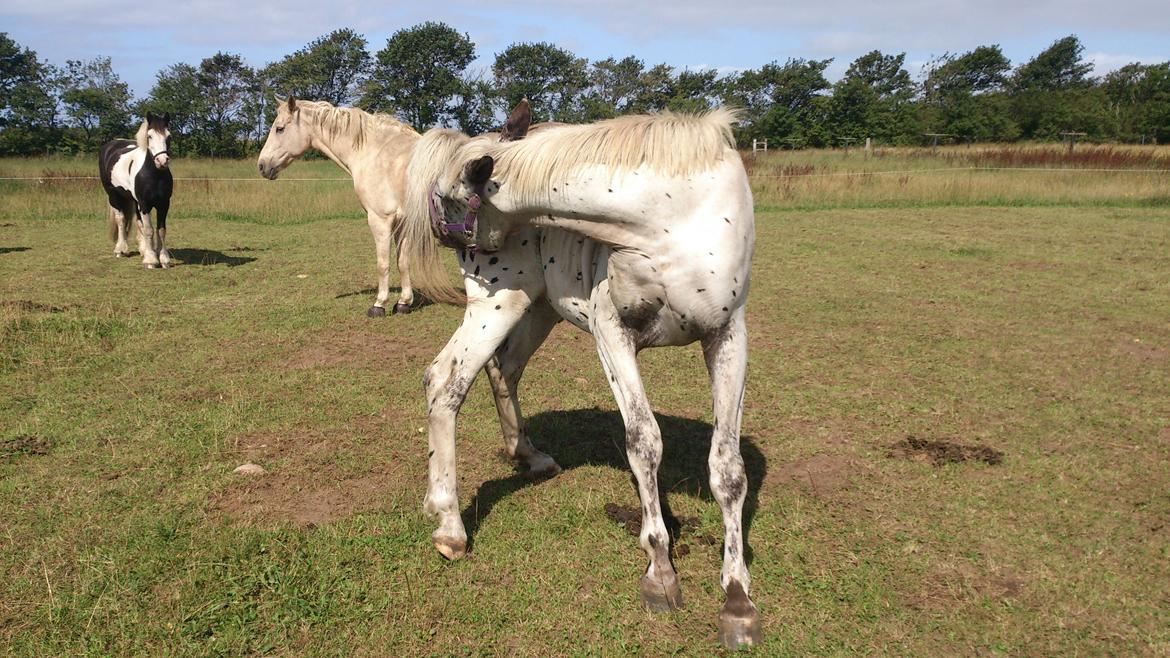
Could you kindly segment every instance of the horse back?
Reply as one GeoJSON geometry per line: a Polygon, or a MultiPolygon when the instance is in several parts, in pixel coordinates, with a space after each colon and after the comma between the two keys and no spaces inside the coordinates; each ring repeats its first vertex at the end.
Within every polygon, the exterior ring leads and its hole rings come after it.
{"type": "Polygon", "coordinates": [[[115,139],[103,144],[99,152],[99,176],[107,192],[112,191],[112,171],[122,156],[137,148],[135,141],[124,139],[115,139]]]}

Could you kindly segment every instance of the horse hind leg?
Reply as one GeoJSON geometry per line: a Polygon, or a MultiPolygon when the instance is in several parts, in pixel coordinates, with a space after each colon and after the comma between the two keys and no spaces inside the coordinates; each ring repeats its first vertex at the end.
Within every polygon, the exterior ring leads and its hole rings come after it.
{"type": "Polygon", "coordinates": [[[590,328],[595,338],[602,365],[624,420],[626,431],[627,458],[637,484],[642,511],[642,528],[638,542],[649,558],[649,564],[639,584],[644,605],[652,612],[665,612],[681,608],[683,604],[681,588],[669,555],[669,536],[662,513],[657,477],[663,449],[660,429],[650,407],[636,362],[636,347],[626,328],[619,324],[607,290],[601,289],[594,294],[590,328]]]}
{"type": "MultiPolygon", "coordinates": [[[[367,220],[374,242],[378,276],[376,297],[374,303],[367,311],[367,316],[373,318],[386,316],[386,311],[385,307],[389,298],[389,278],[391,262],[391,247],[392,237],[391,222],[386,218],[372,211],[367,211],[367,220]]],[[[393,310],[397,312],[397,307],[393,310]]]]}
{"type": "Polygon", "coordinates": [[[742,512],[747,490],[747,479],[740,448],[740,432],[747,357],[747,340],[742,306],[722,329],[703,339],[702,346],[711,381],[714,412],[714,428],[709,457],[710,488],[721,509],[725,528],[723,565],[720,582],[727,598],[718,618],[719,640],[728,648],[759,644],[761,640],[760,616],[749,596],[750,580],[745,560],[742,521],[742,512]]]}
{"type": "MultiPolygon", "coordinates": [[[[406,245],[405,238],[400,238],[397,242],[397,252],[396,265],[399,273],[400,287],[399,297],[392,310],[394,314],[406,314],[411,312],[414,301],[413,289],[411,283],[409,261],[409,249],[406,245]]],[[[386,280],[388,286],[389,274],[387,269],[386,280]]]]}
{"type": "Polygon", "coordinates": [[[485,367],[493,393],[500,420],[506,454],[512,461],[526,465],[530,474],[554,476],[562,470],[553,458],[535,448],[530,440],[517,397],[518,385],[529,359],[544,341],[559,317],[547,303],[542,301],[533,305],[496,351],[485,367]]]}
{"type": "Polygon", "coordinates": [[[129,231],[129,222],[127,216],[113,205],[109,205],[107,213],[110,239],[114,241],[114,255],[119,258],[127,256],[128,252],[127,235],[129,231]]]}
{"type": "Polygon", "coordinates": [[[150,213],[140,208],[136,211],[136,218],[138,230],[138,243],[140,252],[143,257],[143,265],[148,269],[154,269],[159,267],[159,261],[158,256],[154,249],[155,238],[150,213]]]}

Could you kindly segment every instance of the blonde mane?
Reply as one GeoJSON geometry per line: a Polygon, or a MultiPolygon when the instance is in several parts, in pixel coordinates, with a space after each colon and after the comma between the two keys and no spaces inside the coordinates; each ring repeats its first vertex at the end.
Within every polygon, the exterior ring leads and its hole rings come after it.
{"type": "Polygon", "coordinates": [[[135,140],[137,148],[144,151],[148,150],[148,122],[144,119],[141,125],[138,129],[135,135],[135,140]]]}
{"type": "Polygon", "coordinates": [[[406,193],[403,205],[404,218],[400,225],[399,243],[409,250],[410,271],[412,284],[433,300],[448,303],[465,303],[465,297],[453,288],[443,263],[443,255],[448,252],[438,241],[432,230],[428,201],[431,185],[437,181],[455,157],[461,147],[472,139],[457,131],[445,129],[432,129],[424,134],[416,143],[406,173],[406,193]]]}
{"type": "Polygon", "coordinates": [[[591,124],[558,127],[554,130],[540,131],[520,141],[486,144],[481,149],[471,145],[460,154],[460,161],[450,164],[458,167],[480,155],[490,155],[496,160],[494,178],[505,178],[512,193],[524,197],[537,198],[546,193],[553,183],[584,166],[602,166],[613,175],[643,167],[670,177],[681,177],[711,168],[736,150],[731,126],[737,119],[737,111],[726,108],[720,108],[704,114],[694,115],[665,112],[653,115],[631,115],[591,124]],[[468,153],[474,149],[483,153],[468,153]]]}
{"type": "MultiPolygon", "coordinates": [[[[413,128],[389,115],[379,113],[371,114],[358,108],[336,107],[326,101],[316,101],[296,100],[296,109],[304,111],[311,124],[324,135],[334,138],[347,136],[351,138],[353,148],[360,149],[371,135],[387,131],[395,131],[418,135],[413,128]]],[[[280,107],[288,107],[284,103],[280,107]]]]}

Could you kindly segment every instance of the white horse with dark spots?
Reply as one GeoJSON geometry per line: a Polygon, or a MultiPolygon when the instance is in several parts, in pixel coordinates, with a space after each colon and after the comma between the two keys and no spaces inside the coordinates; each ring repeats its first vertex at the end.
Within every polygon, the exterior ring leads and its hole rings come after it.
{"type": "Polygon", "coordinates": [[[739,444],[747,358],[747,339],[744,315],[754,243],[754,214],[748,178],[731,136],[732,111],[720,109],[700,116],[671,115],[623,117],[591,125],[558,127],[535,132],[524,140],[502,143],[439,129],[424,134],[408,167],[409,203],[405,227],[417,286],[423,290],[451,284],[434,275],[441,244],[459,247],[468,301],[463,323],[427,370],[424,380],[428,406],[429,478],[424,510],[438,518],[433,544],[447,559],[461,558],[468,546],[456,492],[455,422],[476,371],[495,360],[507,395],[496,395],[510,454],[537,470],[558,471],[552,459],[534,449],[522,429],[516,386],[530,357],[561,318],[591,334],[626,427],[626,451],[641,499],[642,527],[639,542],[650,560],[640,584],[643,603],[654,612],[681,607],[681,588],[669,555],[669,536],[662,513],[657,474],[663,451],[662,438],[641,380],[635,355],[643,348],[701,343],[713,394],[714,428],[709,458],[710,488],[722,512],[725,530],[721,583],[727,598],[718,618],[720,641],[730,647],[760,642],[759,614],[749,596],[750,580],[745,561],[742,520],[747,481],[739,444]]]}
{"type": "MultiPolygon", "coordinates": [[[[276,180],[280,172],[311,147],[321,152],[351,176],[359,201],[367,214],[367,221],[375,242],[378,276],[377,295],[367,313],[371,317],[384,317],[390,297],[391,244],[398,240],[397,227],[402,218],[406,184],[405,177],[407,163],[420,136],[413,128],[387,115],[370,114],[356,108],[339,108],[323,101],[305,101],[290,97],[286,100],[277,98],[277,113],[258,159],[258,172],[267,179],[276,180]]],[[[399,243],[397,263],[401,282],[399,296],[392,308],[391,313],[410,313],[414,298],[403,247],[399,243]]],[[[462,296],[437,297],[434,301],[462,302],[462,296]]]]}
{"type": "Polygon", "coordinates": [[[166,223],[173,187],[173,179],[169,166],[169,114],[157,115],[149,112],[137,132],[134,140],[116,139],[102,145],[99,155],[99,175],[108,197],[108,215],[110,234],[115,243],[114,252],[118,258],[128,255],[127,238],[132,217],[137,225],[139,250],[146,268],[169,267],[171,260],[165,245],[166,223]],[[157,230],[152,226],[151,211],[157,211],[157,230]]]}

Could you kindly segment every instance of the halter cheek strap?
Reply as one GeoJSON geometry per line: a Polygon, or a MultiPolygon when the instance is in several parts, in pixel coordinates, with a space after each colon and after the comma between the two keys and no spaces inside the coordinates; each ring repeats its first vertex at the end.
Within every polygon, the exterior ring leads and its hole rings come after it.
{"type": "Polygon", "coordinates": [[[473,194],[467,199],[468,209],[460,223],[448,223],[435,201],[437,182],[428,189],[428,206],[431,218],[433,232],[443,245],[454,249],[476,248],[475,244],[462,241],[455,237],[458,233],[470,238],[473,233],[479,210],[482,204],[482,198],[485,194],[484,184],[475,186],[473,194]]]}

